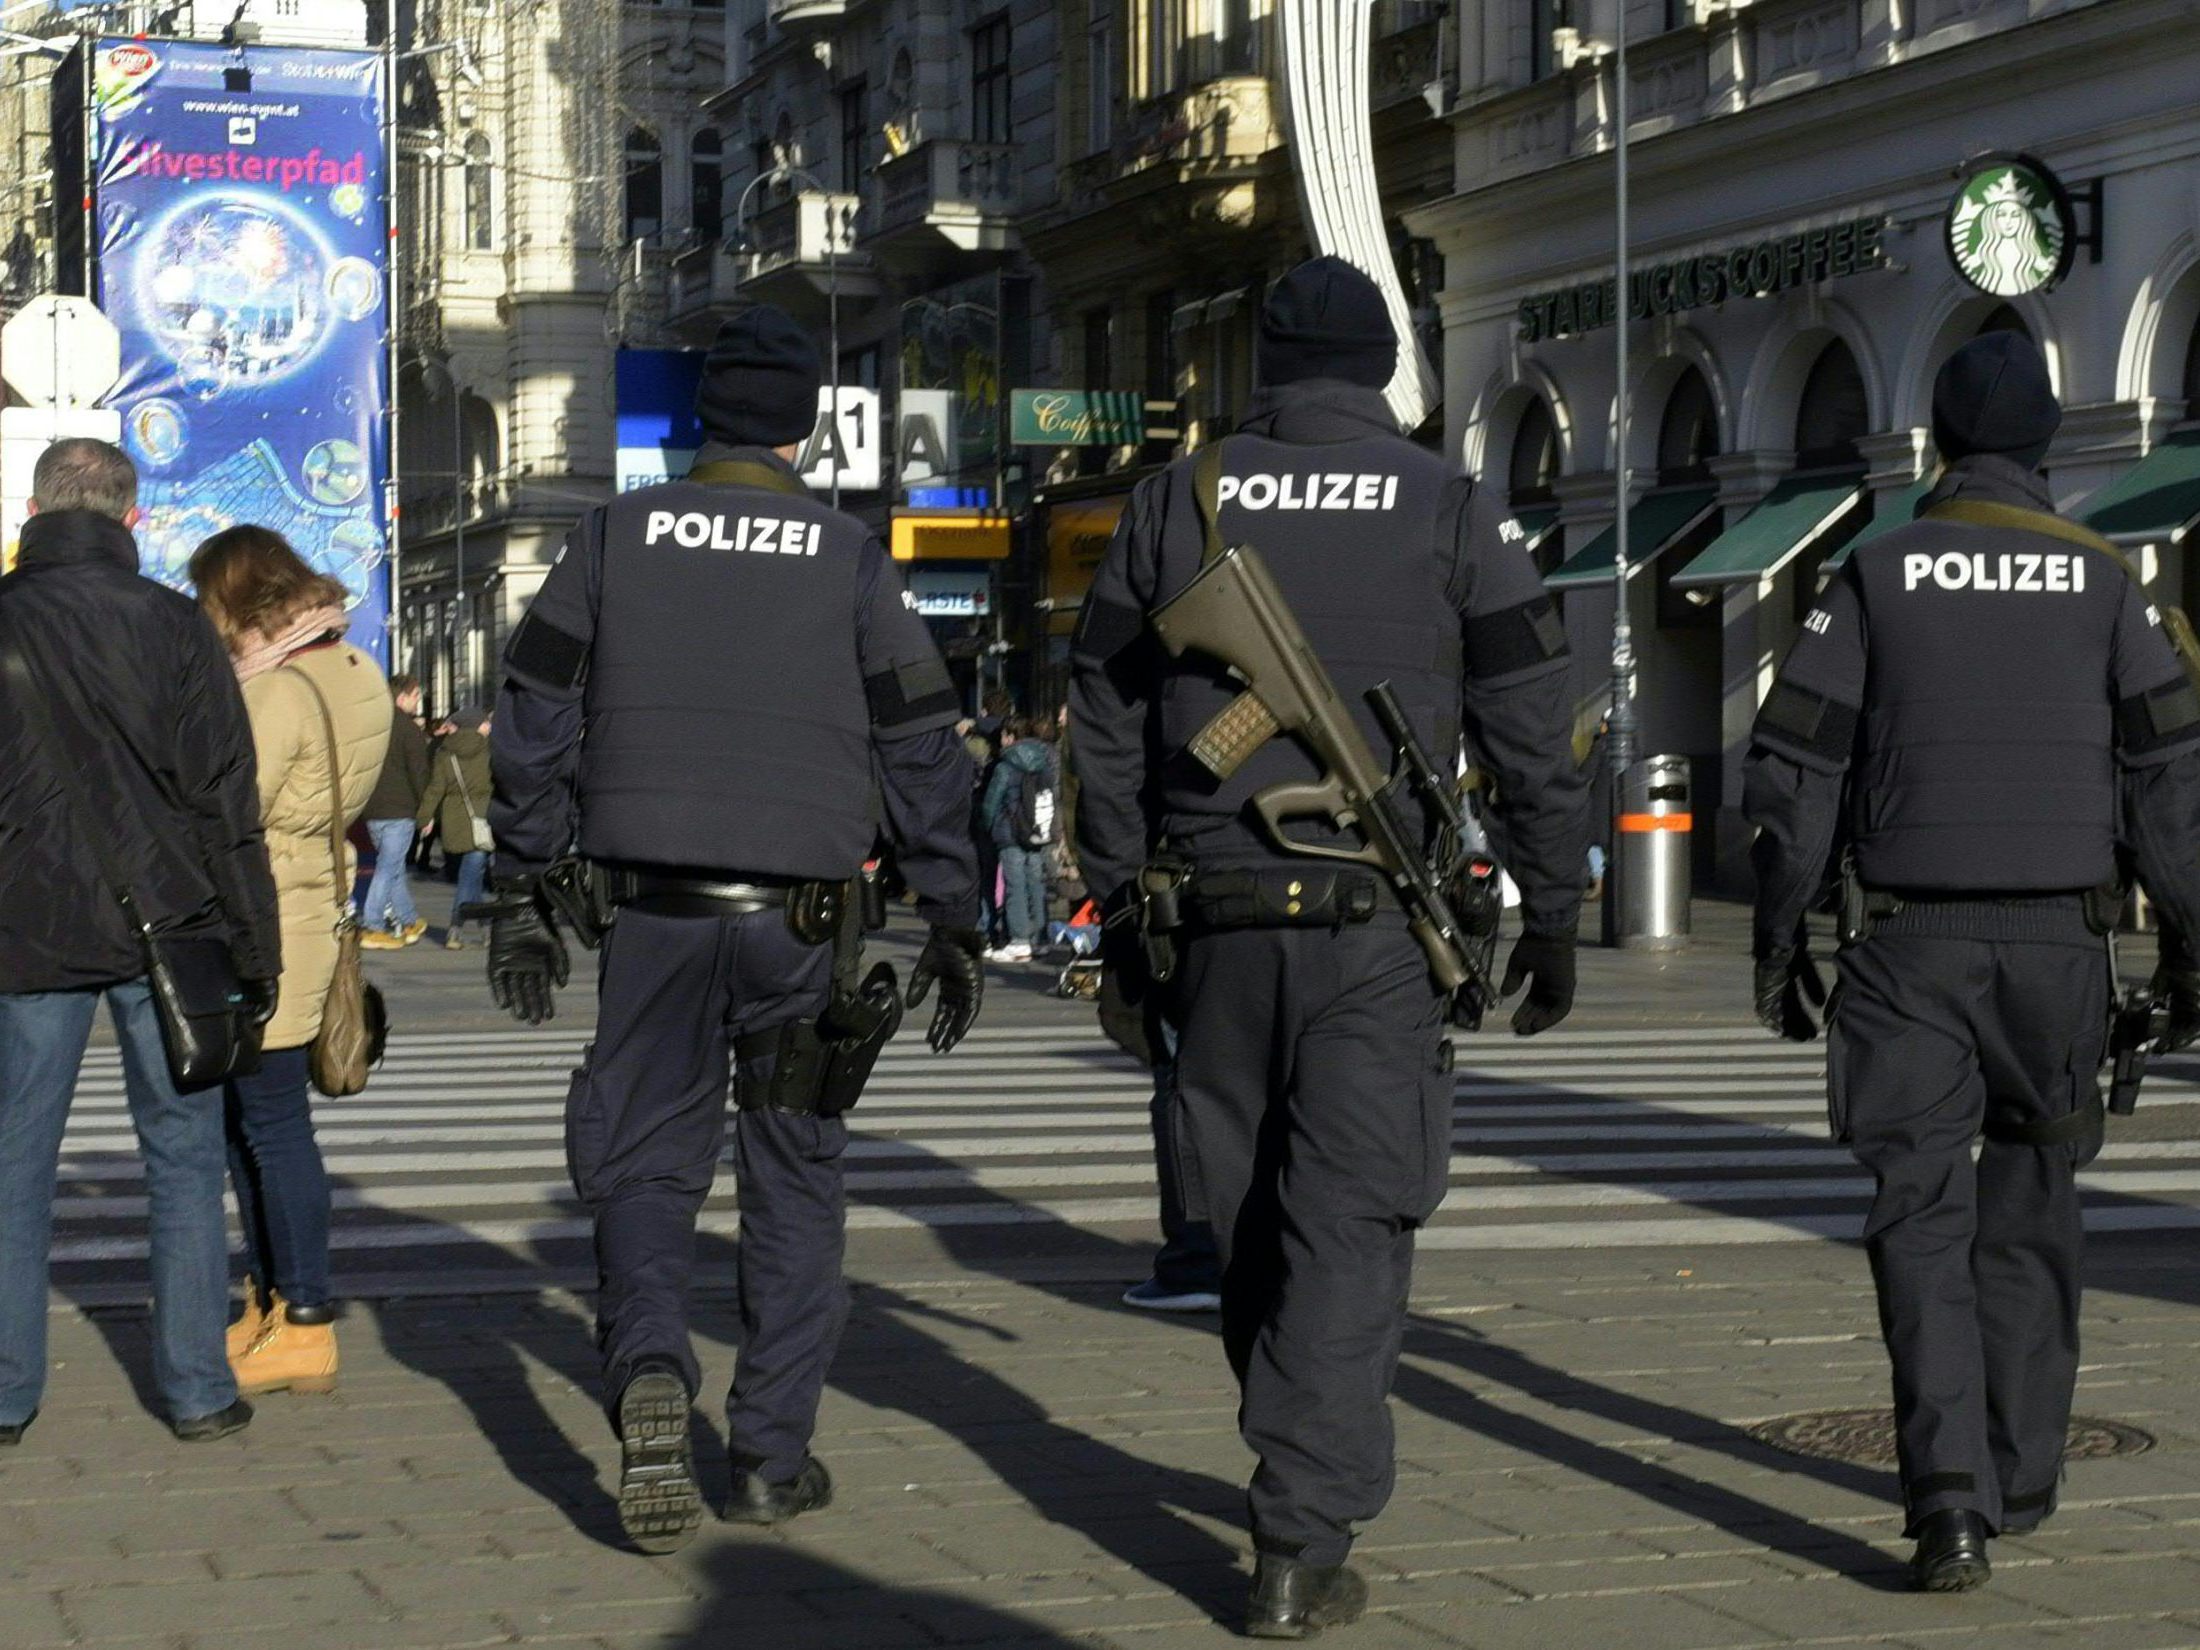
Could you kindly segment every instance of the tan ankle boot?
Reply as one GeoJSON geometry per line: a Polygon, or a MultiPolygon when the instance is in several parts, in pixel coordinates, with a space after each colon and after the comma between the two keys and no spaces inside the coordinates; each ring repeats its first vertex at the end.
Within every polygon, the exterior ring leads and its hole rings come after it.
{"type": "Polygon", "coordinates": [[[291,1308],[278,1297],[260,1336],[232,1366],[240,1393],[253,1396],[271,1392],[327,1393],[335,1391],[339,1367],[339,1355],[332,1321],[302,1323],[295,1320],[291,1308]]]}
{"type": "Polygon", "coordinates": [[[247,1276],[244,1282],[244,1304],[241,1316],[227,1328],[226,1354],[233,1367],[260,1336],[269,1320],[269,1313],[261,1307],[258,1287],[253,1277],[247,1276]]]}

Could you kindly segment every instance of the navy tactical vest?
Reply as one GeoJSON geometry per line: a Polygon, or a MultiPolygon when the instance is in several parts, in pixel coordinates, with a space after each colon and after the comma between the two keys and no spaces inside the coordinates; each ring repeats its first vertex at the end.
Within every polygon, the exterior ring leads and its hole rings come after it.
{"type": "MultiPolygon", "coordinates": [[[[1376,436],[1335,443],[1295,444],[1242,434],[1227,439],[1219,498],[1222,539],[1255,547],[1379,759],[1390,749],[1363,696],[1387,679],[1440,770],[1451,765],[1459,745],[1463,662],[1459,617],[1446,593],[1457,546],[1435,541],[1441,498],[1453,475],[1441,460],[1398,437],[1376,436]]],[[[1227,781],[1218,780],[1188,753],[1191,740],[1243,689],[1210,659],[1190,654],[1168,666],[1161,688],[1160,730],[1165,756],[1159,779],[1164,835],[1172,846],[1211,866],[1256,864],[1278,857],[1246,805],[1256,791],[1321,778],[1320,766],[1294,737],[1276,737],[1227,781]]],[[[1163,540],[1157,607],[1196,575],[1203,541],[1187,460],[1163,540]]],[[[1289,826],[1294,836],[1317,843],[1357,842],[1356,836],[1304,819],[1289,826]]]]}
{"type": "Polygon", "coordinates": [[[738,873],[841,879],[855,874],[875,839],[869,728],[856,633],[857,570],[868,529],[809,497],[755,487],[675,483],[625,493],[607,506],[579,785],[581,850],[590,857],[738,873]]]}
{"type": "Polygon", "coordinates": [[[2116,801],[2112,659],[2127,580],[2102,553],[2037,533],[1921,519],[1860,548],[1844,576],[1856,578],[1868,643],[1868,666],[1849,790],[1857,867],[1866,884],[1883,888],[1954,891],[2072,890],[2108,883],[2115,871],[2116,801]]]}

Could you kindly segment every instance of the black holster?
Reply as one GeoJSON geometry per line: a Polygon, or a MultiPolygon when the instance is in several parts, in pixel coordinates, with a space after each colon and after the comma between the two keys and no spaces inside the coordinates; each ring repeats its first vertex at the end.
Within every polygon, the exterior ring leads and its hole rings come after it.
{"type": "Polygon", "coordinates": [[[773,1109],[793,1114],[834,1119],[855,1106],[882,1050],[898,1029],[904,1011],[893,966],[881,961],[855,991],[836,989],[824,1015],[741,1036],[735,1043],[736,1056],[743,1061],[772,1058],[775,1062],[769,1083],[760,1086],[736,1085],[736,1104],[743,1110],[773,1109]]]}
{"type": "Polygon", "coordinates": [[[601,864],[570,855],[552,863],[537,879],[537,894],[555,919],[584,949],[595,950],[601,946],[617,913],[608,872],[601,864]]]}

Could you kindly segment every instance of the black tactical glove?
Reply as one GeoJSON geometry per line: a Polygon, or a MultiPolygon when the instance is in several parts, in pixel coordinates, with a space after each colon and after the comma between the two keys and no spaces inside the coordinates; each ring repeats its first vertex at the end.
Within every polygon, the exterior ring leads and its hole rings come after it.
{"type": "Polygon", "coordinates": [[[556,928],[541,908],[531,879],[522,885],[498,887],[497,898],[486,907],[491,924],[486,969],[495,1003],[523,1024],[538,1025],[554,1016],[553,990],[569,980],[569,956],[556,928]]]}
{"type": "Polygon", "coordinates": [[[925,946],[913,968],[904,1000],[911,1011],[923,1005],[936,980],[940,988],[940,1000],[926,1038],[934,1053],[949,1053],[972,1028],[982,1005],[984,978],[981,960],[985,946],[984,937],[977,929],[934,924],[925,946]]]}
{"type": "Polygon", "coordinates": [[[1154,989],[1143,941],[1133,913],[1104,924],[1101,935],[1102,979],[1097,1001],[1099,1027],[1110,1042],[1150,1068],[1157,1062],[1149,1020],[1148,1001],[1154,989]]]}
{"type": "Polygon", "coordinates": [[[1768,1031],[1788,1041],[1807,1042],[1815,1038],[1819,1027],[1810,1009],[1823,1007],[1827,1000],[1827,988],[1809,952],[1807,944],[1799,935],[1795,944],[1762,956],[1755,965],[1754,1000],[1757,1018],[1768,1031]]]}
{"type": "Polygon", "coordinates": [[[279,981],[272,979],[240,981],[242,995],[255,1027],[263,1027],[271,1021],[276,1011],[279,998],[279,981]]]}
{"type": "Polygon", "coordinates": [[[2172,960],[2165,947],[2165,955],[2153,978],[2150,989],[2162,999],[2168,1010],[2167,1027],[2156,1053],[2167,1053],[2182,1049],[2200,1039],[2200,968],[2172,960]]]}
{"type": "Polygon", "coordinates": [[[1571,1013],[1576,989],[1576,940],[1572,934],[1540,934],[1529,932],[1523,934],[1511,952],[1499,992],[1500,997],[1509,997],[1524,984],[1528,985],[1527,995],[1514,1012],[1511,1025],[1518,1036],[1532,1036],[1557,1026],[1571,1013]]]}

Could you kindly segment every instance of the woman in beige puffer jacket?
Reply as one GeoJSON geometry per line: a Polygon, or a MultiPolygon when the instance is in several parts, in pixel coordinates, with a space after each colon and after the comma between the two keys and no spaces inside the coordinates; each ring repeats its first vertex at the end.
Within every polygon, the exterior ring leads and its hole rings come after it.
{"type": "Polygon", "coordinates": [[[348,913],[355,866],[348,842],[332,864],[332,833],[342,834],[363,811],[385,759],[392,707],[386,681],[371,658],[344,642],[343,588],[309,568],[281,537],[263,528],[240,525],[205,541],[190,563],[200,599],[230,648],[252,727],[265,838],[279,903],[282,963],[275,1011],[264,1031],[261,1069],[224,1085],[231,1163],[248,1265],[245,1312],[230,1332],[230,1355],[241,1392],[332,1389],[337,1372],[329,1262],[330,1192],[312,1124],[308,1057],[338,957],[338,924],[348,913]]]}

